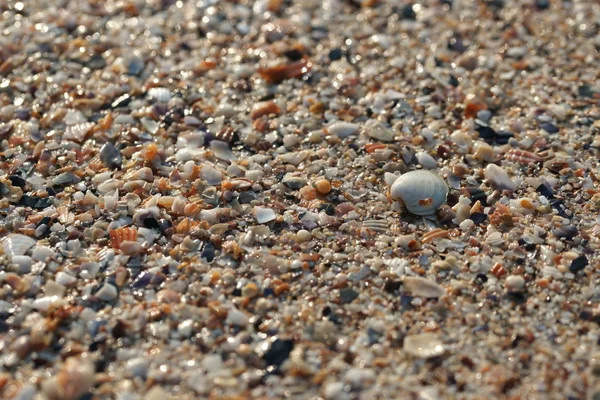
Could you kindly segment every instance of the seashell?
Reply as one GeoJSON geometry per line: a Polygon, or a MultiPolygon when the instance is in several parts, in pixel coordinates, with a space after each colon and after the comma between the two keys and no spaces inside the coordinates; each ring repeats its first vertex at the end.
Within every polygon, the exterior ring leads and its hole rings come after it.
{"type": "Polygon", "coordinates": [[[73,125],[69,125],[66,129],[63,138],[65,140],[69,140],[81,143],[83,142],[95,124],[91,122],[83,122],[85,123],[80,123],[73,125]]]}
{"type": "Polygon", "coordinates": [[[434,282],[424,278],[416,277],[405,277],[403,281],[403,286],[405,291],[409,294],[416,297],[433,298],[437,298],[442,297],[445,293],[445,289],[441,286],[434,282]]]}
{"type": "Polygon", "coordinates": [[[517,184],[512,181],[504,169],[494,164],[488,164],[484,171],[484,175],[491,185],[497,189],[504,190],[515,191],[517,188],[517,184]]]}
{"type": "Polygon", "coordinates": [[[261,117],[267,115],[279,115],[281,112],[281,108],[273,101],[262,101],[264,102],[259,102],[253,105],[250,115],[253,120],[261,117]]]}
{"type": "Polygon", "coordinates": [[[171,95],[170,91],[166,88],[162,87],[156,87],[149,89],[148,94],[149,97],[154,100],[161,103],[168,103],[171,99],[171,95]]]}
{"type": "Polygon", "coordinates": [[[418,215],[429,215],[434,214],[439,207],[446,202],[446,198],[448,193],[448,187],[442,178],[438,175],[432,172],[423,170],[409,172],[398,177],[391,188],[391,195],[393,199],[401,199],[407,210],[412,213],[418,215]]]}
{"type": "Polygon", "coordinates": [[[504,158],[509,161],[516,162],[523,165],[536,163],[542,161],[542,158],[535,154],[528,151],[523,150],[519,149],[511,149],[505,154],[504,158]]]}
{"type": "Polygon", "coordinates": [[[497,247],[501,246],[504,242],[504,240],[501,233],[496,231],[489,234],[485,241],[486,244],[491,246],[493,247],[497,247]]]}
{"type": "Polygon", "coordinates": [[[387,232],[388,229],[390,224],[387,221],[383,220],[366,220],[362,223],[363,227],[376,232],[383,233],[387,232]]]}
{"type": "Polygon", "coordinates": [[[111,169],[120,169],[122,165],[122,156],[119,150],[111,143],[107,141],[102,147],[100,151],[100,158],[103,163],[107,167],[111,169]]]}
{"type": "Polygon", "coordinates": [[[437,228],[423,235],[422,241],[423,243],[427,243],[431,242],[436,239],[439,238],[447,237],[449,235],[449,231],[439,228],[437,228]]]}
{"type": "Polygon", "coordinates": [[[354,123],[339,121],[341,122],[336,122],[327,127],[327,131],[331,134],[335,135],[341,138],[345,138],[357,132],[359,128],[359,125],[354,123]]]}
{"type": "Polygon", "coordinates": [[[128,241],[128,242],[137,240],[137,231],[132,228],[123,227],[125,228],[119,228],[111,230],[109,233],[112,248],[120,249],[122,243],[128,241]]]}
{"type": "Polygon", "coordinates": [[[414,357],[426,359],[441,356],[444,352],[444,346],[440,339],[435,335],[431,333],[422,333],[424,334],[409,335],[404,338],[403,346],[403,350],[414,357]]]}
{"type": "Polygon", "coordinates": [[[2,241],[4,253],[10,255],[11,257],[16,256],[20,256],[24,255],[28,250],[36,244],[36,240],[28,236],[20,234],[11,234],[4,238],[2,241]]]}

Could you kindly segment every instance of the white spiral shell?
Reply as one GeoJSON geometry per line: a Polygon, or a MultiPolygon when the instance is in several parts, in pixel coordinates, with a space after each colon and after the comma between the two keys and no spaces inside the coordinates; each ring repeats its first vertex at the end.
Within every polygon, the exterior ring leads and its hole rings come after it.
{"type": "Polygon", "coordinates": [[[446,198],[448,193],[448,187],[442,178],[438,175],[430,171],[424,170],[416,170],[404,174],[396,179],[391,188],[391,195],[393,199],[400,199],[404,204],[407,210],[412,213],[418,215],[427,215],[434,214],[439,207],[446,202],[446,198]]]}

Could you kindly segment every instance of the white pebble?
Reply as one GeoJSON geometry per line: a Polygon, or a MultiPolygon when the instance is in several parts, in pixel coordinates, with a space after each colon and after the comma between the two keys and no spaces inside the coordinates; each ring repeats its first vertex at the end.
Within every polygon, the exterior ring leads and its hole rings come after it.
{"type": "Polygon", "coordinates": [[[228,313],[226,321],[228,323],[235,326],[240,326],[242,327],[248,325],[249,321],[249,317],[246,314],[239,310],[235,308],[231,308],[228,313]]]}
{"type": "Polygon", "coordinates": [[[437,168],[437,162],[432,156],[425,152],[419,152],[415,155],[420,165],[427,169],[433,169],[437,168]]]}
{"type": "Polygon", "coordinates": [[[525,285],[525,281],[523,277],[518,275],[511,275],[506,278],[506,279],[504,284],[506,289],[511,292],[516,292],[521,291],[524,289],[525,285]]]}
{"type": "Polygon", "coordinates": [[[327,127],[327,131],[331,134],[335,135],[341,138],[345,138],[357,132],[359,126],[356,124],[347,122],[343,122],[339,121],[341,122],[336,122],[331,125],[327,127]]]}

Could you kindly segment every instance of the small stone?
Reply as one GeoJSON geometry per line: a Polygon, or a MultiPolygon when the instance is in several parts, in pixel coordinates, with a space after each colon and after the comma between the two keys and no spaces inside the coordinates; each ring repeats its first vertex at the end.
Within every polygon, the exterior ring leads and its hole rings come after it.
{"type": "Polygon", "coordinates": [[[327,127],[327,131],[331,134],[335,135],[341,138],[345,138],[357,132],[359,128],[359,125],[353,123],[345,122],[336,122],[331,125],[327,127]]]}
{"type": "Polygon", "coordinates": [[[425,152],[418,152],[417,154],[416,152],[416,157],[420,165],[427,169],[433,169],[437,168],[437,162],[432,156],[425,152]]]}
{"type": "Polygon", "coordinates": [[[351,288],[344,288],[340,290],[340,299],[342,303],[346,304],[351,302],[356,299],[359,295],[360,294],[351,288]]]}
{"type": "Polygon", "coordinates": [[[328,180],[324,179],[321,179],[316,181],[314,186],[316,190],[319,194],[324,195],[328,194],[331,190],[331,184],[328,180]]]}
{"type": "Polygon", "coordinates": [[[302,243],[308,241],[312,239],[312,235],[309,231],[302,229],[296,233],[296,240],[298,243],[302,243]]]}
{"type": "Polygon", "coordinates": [[[525,281],[523,277],[519,275],[509,275],[505,280],[504,284],[507,291],[512,292],[519,292],[523,290],[525,286],[525,281]]]}
{"type": "Polygon", "coordinates": [[[118,292],[116,287],[111,284],[107,283],[105,283],[96,294],[96,297],[100,299],[100,300],[107,301],[107,302],[115,300],[118,296],[118,292]]]}
{"type": "Polygon", "coordinates": [[[570,267],[569,265],[569,269],[572,273],[576,273],[584,269],[589,263],[589,262],[585,255],[582,255],[572,261],[570,267]]]}
{"type": "Polygon", "coordinates": [[[144,397],[143,400],[164,400],[169,398],[167,391],[160,386],[155,386],[147,392],[144,397]]]}
{"type": "Polygon", "coordinates": [[[269,349],[263,356],[264,361],[269,365],[273,365],[279,367],[286,360],[287,360],[294,347],[294,343],[293,340],[288,340],[276,339],[271,345],[269,349]]]}
{"type": "Polygon", "coordinates": [[[243,312],[235,308],[231,308],[228,312],[226,320],[226,322],[232,325],[237,326],[244,327],[248,325],[249,321],[249,317],[243,312]]]}

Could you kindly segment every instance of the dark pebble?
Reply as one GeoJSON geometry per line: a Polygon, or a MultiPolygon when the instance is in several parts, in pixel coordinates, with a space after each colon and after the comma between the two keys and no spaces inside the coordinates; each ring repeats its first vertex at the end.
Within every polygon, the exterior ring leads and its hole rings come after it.
{"type": "Polygon", "coordinates": [[[585,97],[590,98],[594,96],[594,92],[588,84],[582,84],[578,89],[578,96],[581,97],[585,97]]]}
{"type": "Polygon", "coordinates": [[[584,269],[589,263],[589,262],[585,255],[582,255],[572,261],[571,265],[569,266],[569,270],[574,273],[576,273],[584,269]]]}
{"type": "Polygon", "coordinates": [[[459,81],[455,76],[451,74],[449,78],[449,84],[454,87],[458,87],[460,82],[459,81]]]}
{"type": "Polygon", "coordinates": [[[213,244],[209,242],[206,242],[204,246],[201,254],[201,258],[205,258],[208,262],[212,262],[214,260],[215,256],[215,248],[213,244]]]}
{"type": "Polygon", "coordinates": [[[548,199],[552,199],[554,198],[554,194],[550,186],[546,183],[541,183],[536,189],[536,191],[544,196],[548,199]]]}
{"type": "Polygon", "coordinates": [[[507,131],[498,131],[496,132],[495,143],[501,145],[509,143],[507,142],[515,135],[511,132],[507,131]]]}
{"type": "Polygon", "coordinates": [[[268,351],[263,355],[263,360],[270,366],[274,366],[278,367],[286,361],[294,347],[294,342],[291,340],[286,340],[276,339],[272,344],[268,351]]]}
{"type": "Polygon", "coordinates": [[[387,280],[384,286],[384,290],[388,293],[394,293],[398,291],[402,284],[401,281],[397,280],[387,280]]]}
{"type": "Polygon", "coordinates": [[[479,133],[479,137],[484,140],[490,142],[495,140],[496,134],[495,130],[490,127],[486,125],[481,124],[477,124],[476,131],[479,133]]]}
{"type": "Polygon", "coordinates": [[[29,207],[37,209],[43,209],[48,207],[52,205],[52,199],[47,197],[48,198],[41,198],[34,196],[24,195],[21,199],[19,204],[29,207]]]}
{"type": "Polygon", "coordinates": [[[331,61],[335,61],[340,60],[343,56],[343,51],[339,48],[334,48],[336,49],[332,49],[329,53],[328,56],[331,61]]]}
{"type": "Polygon", "coordinates": [[[339,294],[341,302],[346,304],[351,302],[356,299],[359,295],[360,294],[351,288],[344,288],[342,289],[341,289],[339,294]]]}
{"type": "Polygon", "coordinates": [[[465,189],[469,195],[469,196],[471,200],[472,204],[479,200],[480,201],[482,205],[487,206],[487,200],[486,202],[487,197],[486,193],[482,190],[476,187],[467,187],[465,189]]]}
{"type": "Polygon", "coordinates": [[[414,9],[414,5],[413,4],[409,4],[402,8],[400,15],[402,19],[411,20],[416,20],[417,16],[417,15],[414,9]]]}
{"type": "Polygon", "coordinates": [[[291,49],[293,50],[286,51],[284,54],[289,60],[294,61],[298,61],[302,59],[303,55],[303,53],[296,49],[291,49]]]}
{"type": "Polygon", "coordinates": [[[477,225],[481,224],[482,223],[487,220],[487,215],[483,213],[476,213],[478,212],[471,214],[470,219],[477,225]]]}
{"type": "Polygon", "coordinates": [[[105,68],[107,64],[105,59],[100,55],[98,54],[94,54],[90,59],[87,64],[88,67],[95,70],[105,68]]]}
{"type": "Polygon", "coordinates": [[[559,131],[559,129],[553,124],[549,122],[545,122],[547,123],[541,123],[539,126],[545,131],[551,134],[558,133],[559,131]]]}
{"type": "Polygon", "coordinates": [[[100,151],[100,158],[104,165],[110,169],[120,169],[122,165],[122,156],[119,150],[111,143],[107,142],[102,147],[100,151]]]}
{"type": "Polygon", "coordinates": [[[23,188],[25,187],[27,183],[25,179],[20,176],[16,175],[10,175],[8,178],[11,182],[13,186],[17,186],[18,187],[23,188]]]}
{"type": "Polygon", "coordinates": [[[536,8],[541,11],[542,10],[546,10],[550,8],[550,1],[548,0],[536,0],[535,3],[536,8]]]}
{"type": "Polygon", "coordinates": [[[560,238],[565,238],[569,240],[573,239],[578,233],[578,229],[575,226],[571,225],[566,225],[552,230],[552,234],[560,238]]]}

